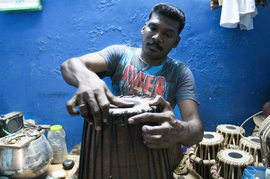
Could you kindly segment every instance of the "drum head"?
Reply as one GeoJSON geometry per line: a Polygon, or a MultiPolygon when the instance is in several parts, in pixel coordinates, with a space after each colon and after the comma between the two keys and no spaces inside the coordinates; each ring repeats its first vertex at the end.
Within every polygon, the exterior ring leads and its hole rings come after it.
{"type": "Polygon", "coordinates": [[[252,164],[254,161],[253,157],[247,152],[240,150],[231,149],[227,149],[225,150],[221,150],[218,155],[218,158],[222,160],[226,160],[229,164],[230,163],[245,164],[248,165],[252,164]]]}
{"type": "Polygon", "coordinates": [[[135,104],[131,107],[118,107],[114,105],[111,104],[110,107],[109,112],[111,117],[113,117],[116,119],[116,123],[120,124],[124,123],[125,119],[135,115],[147,112],[159,112],[161,111],[161,107],[159,106],[149,106],[149,102],[155,98],[136,97],[125,96],[121,97],[117,97],[125,101],[130,102],[135,104]]]}
{"type": "Polygon", "coordinates": [[[201,144],[211,144],[215,145],[213,144],[218,144],[222,142],[223,142],[224,138],[221,134],[214,132],[204,132],[204,136],[202,142],[201,140],[201,144]]]}
{"type": "Polygon", "coordinates": [[[238,132],[243,133],[246,131],[244,129],[238,126],[234,125],[226,124],[221,124],[223,125],[218,125],[217,128],[217,130],[224,131],[226,131],[228,133],[240,133],[238,132]]]}
{"type": "Polygon", "coordinates": [[[148,98],[130,97],[118,97],[120,98],[127,102],[133,103],[135,104],[131,107],[118,107],[112,104],[110,106],[110,111],[116,114],[119,113],[123,113],[123,111],[127,111],[128,113],[137,112],[139,110],[149,110],[151,109],[148,103],[150,103],[148,102],[153,99],[148,98]]]}

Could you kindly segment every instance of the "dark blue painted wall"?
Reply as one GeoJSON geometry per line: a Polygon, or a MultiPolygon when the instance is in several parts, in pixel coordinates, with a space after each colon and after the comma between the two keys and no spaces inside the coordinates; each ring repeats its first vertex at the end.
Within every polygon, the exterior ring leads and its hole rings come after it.
{"type": "MultiPolygon", "coordinates": [[[[65,108],[66,101],[71,98],[76,89],[66,84],[62,78],[60,71],[60,65],[68,58],[81,55],[99,50],[109,45],[118,44],[125,44],[140,47],[141,43],[141,36],[140,31],[147,19],[152,6],[161,1],[153,0],[146,1],[116,0],[78,0],[74,1],[68,0],[63,1],[43,0],[43,11],[39,12],[0,14],[0,114],[5,114],[14,111],[22,111],[26,119],[35,119],[40,124],[62,124],[67,133],[68,148],[69,152],[76,144],[80,143],[83,120],[79,117],[70,117],[65,108]]],[[[215,131],[218,124],[232,124],[239,125],[250,116],[262,110],[262,106],[266,101],[270,101],[270,59],[270,32],[270,7],[258,7],[259,14],[254,18],[254,29],[249,31],[242,31],[238,29],[226,29],[219,26],[221,9],[210,11],[210,0],[185,1],[169,0],[165,2],[174,4],[181,8],[186,14],[187,21],[185,29],[181,34],[182,39],[178,47],[171,52],[170,56],[189,65],[194,74],[201,103],[200,107],[201,117],[205,125],[205,131],[215,131]]],[[[244,126],[248,133],[252,130],[254,125],[252,121],[244,126]]],[[[177,117],[180,119],[179,112],[175,110],[177,117]]],[[[105,79],[108,85],[110,80],[105,79]]]]}

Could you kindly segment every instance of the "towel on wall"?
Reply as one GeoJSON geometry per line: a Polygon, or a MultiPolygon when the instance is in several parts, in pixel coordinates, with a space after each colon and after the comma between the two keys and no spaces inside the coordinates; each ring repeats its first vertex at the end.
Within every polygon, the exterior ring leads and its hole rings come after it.
{"type": "MultiPolygon", "coordinates": [[[[212,10],[214,10],[222,7],[223,1],[224,0],[210,0],[211,11],[212,10]]],[[[262,5],[263,7],[268,6],[268,4],[267,0],[255,0],[256,7],[257,6],[258,6],[262,5]]]]}
{"type": "Polygon", "coordinates": [[[240,29],[241,30],[249,30],[253,29],[253,18],[258,14],[256,6],[254,0],[223,0],[221,15],[220,22],[220,26],[227,28],[237,28],[237,27],[239,23],[240,29]]]}

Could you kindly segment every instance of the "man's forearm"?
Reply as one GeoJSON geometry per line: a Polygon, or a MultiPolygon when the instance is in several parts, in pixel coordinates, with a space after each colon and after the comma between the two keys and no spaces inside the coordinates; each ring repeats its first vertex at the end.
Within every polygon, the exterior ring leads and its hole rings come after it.
{"type": "Polygon", "coordinates": [[[179,135],[180,143],[185,146],[191,146],[198,143],[202,141],[204,132],[203,124],[198,120],[192,120],[187,122],[179,121],[177,122],[184,123],[184,129],[182,135],[180,131],[179,135]]]}
{"type": "Polygon", "coordinates": [[[69,84],[73,86],[78,87],[80,81],[84,81],[82,80],[88,77],[86,76],[89,76],[89,73],[92,73],[86,66],[83,61],[79,58],[72,58],[66,61],[61,65],[61,69],[62,75],[65,81],[69,84]]]}

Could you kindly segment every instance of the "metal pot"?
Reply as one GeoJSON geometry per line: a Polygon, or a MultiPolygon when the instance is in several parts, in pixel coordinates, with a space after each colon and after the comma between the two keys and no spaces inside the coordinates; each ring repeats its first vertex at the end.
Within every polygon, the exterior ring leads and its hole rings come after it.
{"type": "Polygon", "coordinates": [[[29,179],[33,178],[37,178],[42,175],[46,172],[48,167],[52,160],[53,156],[52,149],[43,133],[42,135],[22,148],[0,148],[0,176],[6,176],[10,178],[25,178],[29,179]]]}

